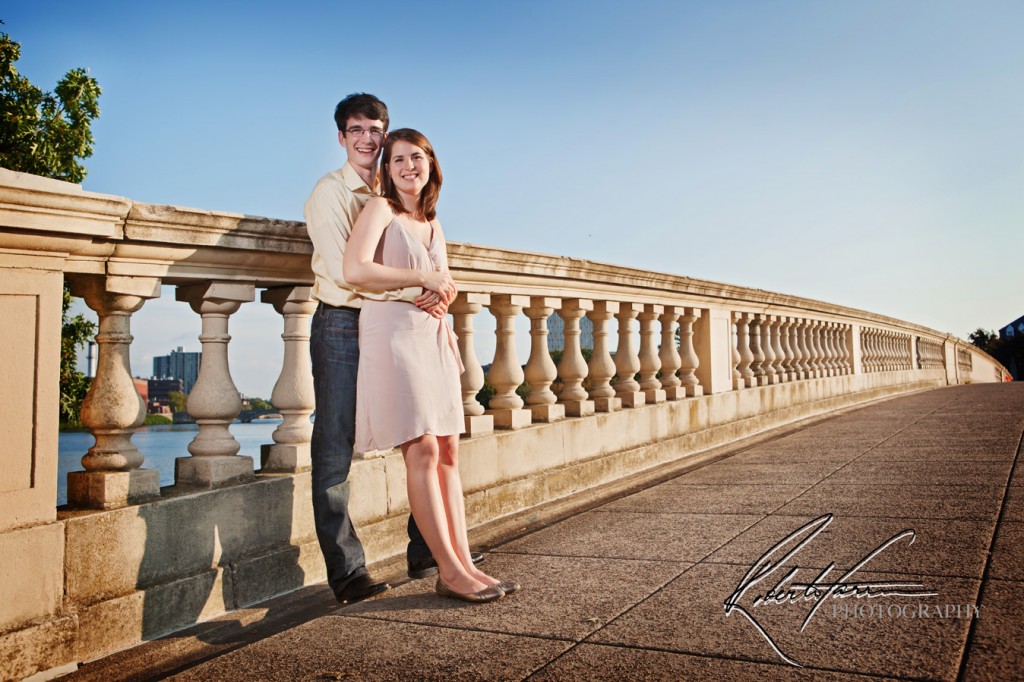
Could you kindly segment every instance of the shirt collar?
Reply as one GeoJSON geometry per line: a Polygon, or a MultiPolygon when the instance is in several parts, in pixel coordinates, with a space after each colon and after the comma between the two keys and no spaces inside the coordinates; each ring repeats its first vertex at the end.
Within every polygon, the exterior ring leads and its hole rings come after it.
{"type": "Polygon", "coordinates": [[[342,176],[348,189],[354,192],[362,190],[372,193],[376,193],[365,182],[347,160],[341,170],[342,176]]]}

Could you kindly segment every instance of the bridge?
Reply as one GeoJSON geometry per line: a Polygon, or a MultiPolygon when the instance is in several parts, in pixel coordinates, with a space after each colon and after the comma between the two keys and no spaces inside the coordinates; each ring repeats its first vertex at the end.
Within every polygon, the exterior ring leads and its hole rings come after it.
{"type": "MultiPolygon", "coordinates": [[[[1016,547],[1009,441],[1021,433],[1019,393],[1007,380],[1006,368],[959,338],[910,322],[800,297],[568,258],[451,243],[449,257],[461,294],[451,307],[465,370],[462,381],[467,432],[460,457],[470,523],[477,541],[496,544],[491,565],[514,572],[535,589],[491,612],[439,608],[420,582],[403,585],[393,600],[379,600],[278,633],[245,649],[256,657],[313,629],[322,637],[346,638],[355,625],[391,635],[389,656],[416,623],[444,641],[454,627],[474,651],[506,652],[501,669],[517,680],[543,668],[554,677],[602,661],[672,661],[681,670],[717,670],[734,658],[741,678],[762,665],[787,665],[740,609],[724,623],[704,616],[694,592],[722,611],[720,588],[736,576],[720,567],[752,562],[800,518],[834,512],[830,547],[847,563],[864,543],[839,547],[837,536],[884,542],[890,526],[854,521],[874,517],[879,498],[919,525],[919,546],[937,548],[906,571],[962,606],[1011,599],[1021,574],[1016,547]],[[485,309],[495,320],[496,354],[487,376],[496,391],[487,411],[474,399],[485,379],[473,345],[474,321],[485,309]],[[564,320],[566,346],[557,368],[547,354],[546,321],[553,311],[564,320]],[[637,495],[519,537],[517,531],[633,490],[637,495]],[[579,321],[585,315],[594,323],[595,350],[588,363],[580,353],[579,321]],[[523,367],[516,350],[516,318],[529,319],[531,350],[523,367]],[[988,532],[989,547],[1011,547],[1007,559],[969,560],[988,532]],[[949,529],[978,534],[969,550],[953,547],[949,529]],[[744,641],[729,653],[721,639],[745,621],[744,641]],[[987,491],[911,491],[914,487],[975,486],[987,491]],[[528,649],[534,668],[507,667],[528,649]],[[667,600],[675,609],[668,625],[656,607],[667,600]],[[701,519],[657,517],[656,508],[701,519]],[[524,401],[514,392],[525,378],[531,389],[524,401]],[[860,471],[870,491],[852,492],[860,471]],[[579,556],[580,565],[556,563],[557,556],[579,556]],[[947,451],[963,439],[966,446],[958,459],[947,451]],[[955,568],[937,567],[947,549],[955,568]],[[1000,452],[998,461],[983,459],[985,448],[1000,452]],[[978,509],[973,492],[990,506],[978,509]]],[[[0,170],[0,300],[4,307],[4,431],[9,440],[0,480],[0,538],[9,561],[0,588],[0,669],[7,678],[72,671],[82,662],[123,657],[128,649],[212,619],[254,624],[257,613],[294,612],[269,598],[322,600],[323,570],[308,504],[312,387],[309,365],[310,247],[301,223],[143,203],[84,191],[73,185],[0,170]],[[162,489],[130,438],[145,416],[130,376],[131,317],[168,284],[202,321],[203,366],[188,407],[200,430],[177,462],[174,485],[162,489]],[[242,409],[227,361],[229,317],[257,294],[281,315],[285,349],[272,402],[284,418],[263,450],[259,474],[227,430],[242,409]],[[57,382],[61,287],[65,281],[99,316],[97,376],[81,414],[97,441],[68,479],[68,506],[56,508],[57,382]]],[[[1000,652],[991,666],[1022,655],[1002,629],[975,620],[947,618],[937,636],[908,646],[886,620],[850,644],[903,644],[856,670],[878,675],[946,678],[972,669],[970,650],[1000,652]]],[[[404,551],[407,504],[402,459],[395,451],[362,453],[352,468],[352,509],[370,560],[385,570],[404,551]]],[[[808,667],[848,670],[817,648],[814,660],[793,636],[778,634],[777,650],[808,667]]],[[[467,653],[453,670],[482,671],[467,653]]],[[[808,634],[808,642],[832,641],[835,629],[808,634]]],[[[828,555],[808,552],[808,567],[828,555]]]]}
{"type": "Polygon", "coordinates": [[[237,418],[241,423],[249,423],[255,419],[259,419],[264,417],[277,416],[281,414],[279,410],[275,409],[262,409],[260,410],[242,410],[239,414],[237,418]]]}

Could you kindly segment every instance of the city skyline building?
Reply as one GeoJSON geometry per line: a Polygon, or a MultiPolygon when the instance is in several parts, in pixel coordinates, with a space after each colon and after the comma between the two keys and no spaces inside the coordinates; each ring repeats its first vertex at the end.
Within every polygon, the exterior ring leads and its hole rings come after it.
{"type": "Polygon", "coordinates": [[[186,395],[190,393],[197,380],[201,363],[202,352],[185,352],[180,345],[176,350],[172,350],[169,355],[153,357],[153,379],[179,379],[182,383],[182,389],[186,395]]]}

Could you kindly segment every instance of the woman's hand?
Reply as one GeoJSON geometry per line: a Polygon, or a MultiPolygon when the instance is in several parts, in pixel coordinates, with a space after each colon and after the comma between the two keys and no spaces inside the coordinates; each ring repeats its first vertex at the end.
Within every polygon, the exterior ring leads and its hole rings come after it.
{"type": "Polygon", "coordinates": [[[435,271],[431,272],[423,272],[421,285],[425,289],[436,293],[446,304],[453,300],[457,292],[453,279],[448,271],[435,271]]]}
{"type": "Polygon", "coordinates": [[[457,291],[447,298],[436,292],[427,290],[416,299],[415,303],[418,307],[434,317],[440,319],[444,317],[447,313],[449,306],[456,296],[457,291]]]}

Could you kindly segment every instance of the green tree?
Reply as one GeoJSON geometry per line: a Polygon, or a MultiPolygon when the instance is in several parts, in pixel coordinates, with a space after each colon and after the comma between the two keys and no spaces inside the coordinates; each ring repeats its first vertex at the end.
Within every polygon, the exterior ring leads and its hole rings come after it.
{"type": "Polygon", "coordinates": [[[62,326],[60,358],[60,403],[59,407],[60,421],[65,424],[74,426],[80,423],[79,411],[90,385],[91,380],[78,371],[76,366],[77,350],[86,343],[96,333],[95,324],[87,320],[80,314],[69,318],[69,311],[72,301],[71,295],[65,287],[62,304],[62,326]]]}
{"type": "MultiPolygon", "coordinates": [[[[21,46],[5,33],[0,32],[0,167],[76,183],[81,183],[87,172],[78,159],[90,157],[93,150],[92,121],[99,116],[98,100],[101,93],[98,83],[83,69],[73,69],[65,74],[52,93],[41,90],[18,72],[14,64],[20,57],[21,46]]],[[[89,380],[76,370],[76,352],[95,332],[95,325],[80,315],[69,317],[71,297],[65,284],[62,309],[62,335],[60,365],[60,418],[64,423],[78,424],[81,403],[88,389],[89,380]]]]}
{"type": "Polygon", "coordinates": [[[995,332],[980,327],[969,334],[968,339],[971,343],[990,354],[994,353],[998,338],[995,332]]]}
{"type": "Polygon", "coordinates": [[[99,116],[98,101],[101,91],[97,81],[81,68],[71,70],[63,76],[52,93],[41,90],[18,72],[14,64],[20,58],[20,44],[14,41],[5,33],[0,33],[0,166],[10,169],[81,184],[87,172],[78,159],[90,157],[93,151],[92,121],[99,116]]]}
{"type": "Polygon", "coordinates": [[[170,391],[168,397],[172,412],[185,412],[187,403],[187,395],[179,391],[170,391]]]}
{"type": "Polygon", "coordinates": [[[264,399],[256,397],[251,397],[246,399],[249,401],[249,409],[254,410],[273,410],[274,408],[270,402],[264,399]]]}

